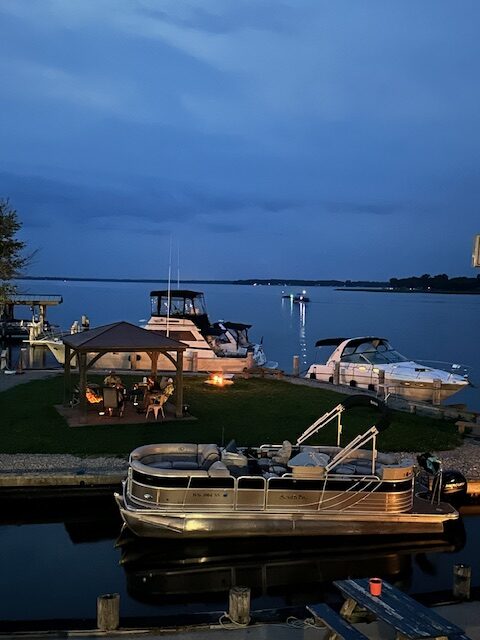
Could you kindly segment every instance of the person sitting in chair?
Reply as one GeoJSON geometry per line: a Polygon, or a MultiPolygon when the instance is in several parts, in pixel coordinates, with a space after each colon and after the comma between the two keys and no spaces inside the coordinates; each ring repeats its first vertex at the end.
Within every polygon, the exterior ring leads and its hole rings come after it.
{"type": "Polygon", "coordinates": [[[109,375],[105,377],[104,382],[105,386],[119,387],[123,387],[123,384],[121,379],[113,370],[111,371],[110,371],[109,375]]]}
{"type": "Polygon", "coordinates": [[[145,410],[153,400],[153,399],[161,394],[161,387],[159,382],[155,376],[151,375],[147,379],[147,386],[145,392],[143,402],[145,410]]]}
{"type": "Polygon", "coordinates": [[[168,378],[167,383],[162,392],[162,396],[163,395],[167,396],[167,398],[173,395],[175,389],[172,378],[168,378]]]}

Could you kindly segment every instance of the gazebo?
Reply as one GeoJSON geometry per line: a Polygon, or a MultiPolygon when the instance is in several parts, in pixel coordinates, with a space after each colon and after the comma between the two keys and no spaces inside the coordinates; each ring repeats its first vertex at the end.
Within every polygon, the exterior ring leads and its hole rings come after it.
{"type": "Polygon", "coordinates": [[[64,405],[67,405],[72,393],[71,372],[71,361],[76,355],[79,375],[79,386],[80,408],[81,413],[86,414],[87,407],[86,392],[87,372],[104,354],[112,352],[122,352],[127,353],[144,352],[150,357],[152,375],[156,376],[159,355],[163,355],[174,365],[176,372],[176,417],[183,417],[183,354],[187,347],[186,345],[156,332],[138,327],[130,323],[123,321],[98,327],[64,337],[65,354],[64,377],[65,382],[64,391],[64,405]]]}

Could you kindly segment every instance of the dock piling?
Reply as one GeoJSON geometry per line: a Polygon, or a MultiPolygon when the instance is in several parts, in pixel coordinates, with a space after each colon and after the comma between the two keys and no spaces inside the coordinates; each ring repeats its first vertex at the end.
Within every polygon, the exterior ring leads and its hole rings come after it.
{"type": "Polygon", "coordinates": [[[293,376],[298,377],[299,375],[300,368],[299,365],[299,357],[298,355],[294,355],[293,357],[292,374],[293,376]]]}
{"type": "Polygon", "coordinates": [[[231,621],[241,625],[248,625],[250,620],[250,588],[235,586],[230,589],[229,594],[229,608],[228,615],[231,621]]]}
{"type": "Polygon", "coordinates": [[[453,568],[453,598],[460,600],[470,600],[471,575],[471,567],[464,564],[455,564],[453,568]]]}
{"type": "Polygon", "coordinates": [[[97,601],[97,628],[101,631],[112,631],[118,629],[119,625],[119,611],[120,597],[118,593],[113,594],[109,594],[98,596],[97,601]]]}

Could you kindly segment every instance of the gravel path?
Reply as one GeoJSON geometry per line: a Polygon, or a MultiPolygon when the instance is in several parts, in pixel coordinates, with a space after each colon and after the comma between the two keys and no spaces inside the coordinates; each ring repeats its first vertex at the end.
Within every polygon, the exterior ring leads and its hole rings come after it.
{"type": "Polygon", "coordinates": [[[67,454],[56,455],[44,454],[0,454],[0,474],[29,474],[36,473],[41,474],[82,473],[97,474],[102,475],[112,473],[119,473],[126,472],[128,465],[127,459],[111,457],[90,457],[82,458],[67,454]]]}

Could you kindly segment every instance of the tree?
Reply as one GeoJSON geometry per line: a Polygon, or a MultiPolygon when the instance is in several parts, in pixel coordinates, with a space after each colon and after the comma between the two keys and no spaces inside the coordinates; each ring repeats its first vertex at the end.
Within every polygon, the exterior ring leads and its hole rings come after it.
{"type": "Polygon", "coordinates": [[[1,198],[0,201],[0,303],[3,303],[15,292],[16,288],[11,282],[21,271],[26,265],[30,257],[23,254],[25,247],[25,243],[17,239],[16,234],[20,230],[22,225],[18,218],[16,210],[12,209],[8,199],[1,198]]]}

